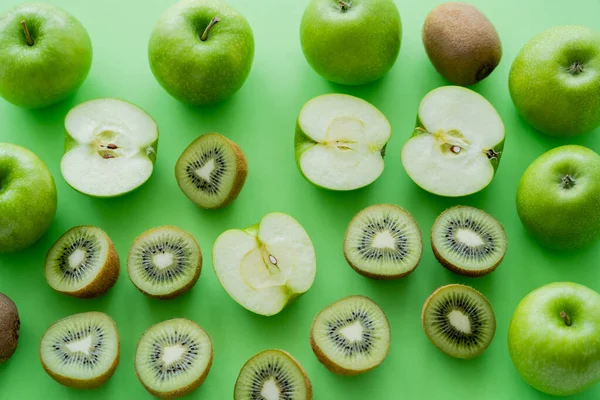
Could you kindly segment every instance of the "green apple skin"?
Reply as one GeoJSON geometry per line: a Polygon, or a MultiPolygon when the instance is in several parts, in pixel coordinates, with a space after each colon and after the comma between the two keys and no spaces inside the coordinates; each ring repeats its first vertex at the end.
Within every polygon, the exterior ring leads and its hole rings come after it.
{"type": "Polygon", "coordinates": [[[393,0],[355,0],[346,2],[347,8],[343,9],[338,0],[311,0],[305,11],[301,22],[300,35],[302,48],[307,61],[317,73],[326,79],[339,84],[350,85],[360,85],[372,82],[381,78],[392,68],[399,54],[402,35],[402,27],[400,15],[393,0]]]}
{"type": "Polygon", "coordinates": [[[86,30],[78,20],[66,11],[50,4],[40,3],[26,3],[9,10],[0,17],[0,91],[0,95],[13,104],[26,108],[39,108],[48,106],[58,102],[73,94],[81,85],[87,76],[92,63],[92,43],[86,30]],[[25,21],[34,43],[32,47],[28,45],[21,21],[25,21]]]}
{"type": "Polygon", "coordinates": [[[584,26],[559,26],[542,32],[525,45],[514,61],[509,74],[509,88],[512,99],[517,109],[524,119],[540,131],[552,136],[567,137],[582,134],[593,130],[600,125],[600,33],[584,26]],[[581,72],[572,68],[576,62],[580,64],[581,72]]]}
{"type": "Polygon", "coordinates": [[[149,41],[148,53],[151,70],[162,87],[175,98],[185,103],[199,106],[217,103],[230,97],[241,88],[250,72],[254,55],[254,39],[252,30],[246,19],[237,11],[222,0],[183,0],[170,8],[163,14],[155,26],[149,41]],[[214,16],[221,20],[211,28],[205,41],[200,38],[214,16]]]}
{"type": "Polygon", "coordinates": [[[517,370],[523,379],[537,390],[548,394],[561,396],[570,395],[580,392],[600,381],[600,294],[582,285],[565,282],[559,282],[546,285],[531,292],[522,300],[515,311],[509,326],[508,345],[510,356],[517,370]],[[570,318],[570,327],[561,316],[562,311],[570,318]]]}
{"type": "Polygon", "coordinates": [[[516,202],[518,214],[523,224],[532,235],[545,245],[551,248],[568,250],[585,247],[600,239],[600,155],[585,147],[576,145],[568,145],[555,148],[543,154],[530,165],[522,176],[517,191],[516,202]],[[568,175],[571,179],[571,183],[566,185],[563,181],[568,175]]]}
{"type": "Polygon", "coordinates": [[[6,143],[0,143],[0,252],[13,252],[25,249],[32,245],[48,230],[55,216],[57,205],[57,193],[53,177],[46,166],[34,153],[22,147],[6,143]]]}

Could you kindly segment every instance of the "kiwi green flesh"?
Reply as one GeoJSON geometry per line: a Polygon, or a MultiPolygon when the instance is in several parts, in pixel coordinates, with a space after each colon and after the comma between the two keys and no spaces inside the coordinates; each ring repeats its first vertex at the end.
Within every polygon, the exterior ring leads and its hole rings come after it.
{"type": "Polygon", "coordinates": [[[210,369],[212,363],[213,351],[211,339],[205,331],[193,321],[179,318],[165,321],[151,327],[143,334],[138,344],[135,357],[135,367],[138,377],[145,388],[154,395],[161,398],[171,398],[185,395],[196,389],[205,379],[210,369]]]}
{"type": "Polygon", "coordinates": [[[110,317],[103,313],[97,312],[90,312],[71,316],[58,321],[49,327],[42,337],[40,348],[40,358],[44,367],[51,377],[65,385],[75,387],[97,387],[108,379],[113,373],[119,358],[119,338],[115,323],[110,317]]]}
{"type": "Polygon", "coordinates": [[[131,248],[127,262],[128,273],[131,280],[140,291],[151,296],[162,298],[170,298],[181,293],[194,285],[199,277],[202,261],[200,247],[192,235],[176,227],[166,226],[149,230],[136,239],[131,248]]]}
{"type": "Polygon", "coordinates": [[[362,373],[372,369],[381,364],[389,352],[391,335],[389,323],[383,311],[375,302],[364,296],[352,296],[341,300],[327,307],[318,314],[313,323],[311,330],[311,344],[318,359],[333,372],[345,375],[353,375],[362,373]]]}
{"type": "Polygon", "coordinates": [[[1,293],[0,294],[0,365],[12,357],[16,350],[18,344],[20,329],[20,320],[17,308],[14,302],[7,296],[1,293]]]}
{"type": "Polygon", "coordinates": [[[473,288],[462,285],[448,285],[437,290],[426,302],[423,309],[422,320],[423,327],[427,335],[434,345],[447,354],[457,358],[472,358],[483,353],[490,344],[495,334],[496,323],[494,314],[490,304],[484,296],[473,288]]]}
{"type": "Polygon", "coordinates": [[[437,219],[432,227],[431,236],[432,247],[435,255],[442,265],[455,272],[469,276],[478,276],[492,271],[500,264],[506,252],[508,243],[506,234],[501,224],[493,217],[480,209],[464,206],[457,206],[444,211],[437,219]]]}
{"type": "Polygon", "coordinates": [[[312,392],[310,383],[301,365],[286,352],[279,350],[266,350],[254,356],[243,366],[236,382],[234,392],[234,400],[252,400],[256,399],[271,400],[308,400],[312,398],[312,392]]]}
{"type": "Polygon", "coordinates": [[[348,226],[344,242],[344,253],[348,262],[356,271],[365,276],[377,279],[390,279],[402,277],[413,271],[420,261],[423,249],[422,234],[416,222],[408,212],[398,206],[385,204],[381,204],[368,207],[357,214],[348,226]]]}

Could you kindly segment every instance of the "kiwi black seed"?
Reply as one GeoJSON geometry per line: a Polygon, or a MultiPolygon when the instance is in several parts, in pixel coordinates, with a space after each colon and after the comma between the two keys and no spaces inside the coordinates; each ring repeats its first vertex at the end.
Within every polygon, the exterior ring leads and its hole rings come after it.
{"type": "Polygon", "coordinates": [[[204,382],[211,368],[213,357],[213,348],[211,339],[207,333],[193,321],[181,318],[161,322],[151,327],[144,332],[138,343],[135,356],[135,369],[139,380],[149,393],[161,399],[169,399],[184,396],[194,391],[204,382]]]}
{"type": "Polygon", "coordinates": [[[434,254],[438,261],[445,267],[454,272],[465,276],[476,277],[490,273],[501,263],[506,253],[508,244],[507,236],[503,227],[494,217],[482,210],[473,207],[463,206],[455,206],[444,211],[436,220],[431,231],[431,243],[434,254]]]}
{"type": "Polygon", "coordinates": [[[202,254],[199,244],[192,235],[181,229],[171,226],[163,226],[146,231],[135,240],[130,250],[127,262],[127,269],[130,279],[141,292],[149,296],[162,299],[170,299],[176,297],[192,288],[199,278],[202,267],[202,254]]]}
{"type": "Polygon", "coordinates": [[[120,342],[116,324],[108,315],[100,312],[88,312],[70,316],[60,320],[51,325],[42,336],[39,353],[42,365],[46,372],[56,381],[66,386],[77,388],[88,389],[100,387],[113,375],[119,363],[120,353],[120,342]]]}
{"type": "Polygon", "coordinates": [[[199,207],[210,209],[222,207],[232,202],[239,194],[245,182],[247,174],[247,161],[243,152],[235,143],[221,135],[214,133],[210,133],[201,136],[189,145],[176,162],[175,173],[179,187],[187,197],[199,207]]]}
{"type": "Polygon", "coordinates": [[[314,320],[311,328],[310,339],[311,346],[319,361],[325,365],[330,371],[342,375],[357,375],[368,371],[380,365],[384,360],[389,352],[391,339],[391,330],[387,317],[381,308],[372,300],[363,296],[351,296],[333,303],[321,311],[314,320]]]}
{"type": "Polygon", "coordinates": [[[234,394],[234,400],[276,399],[281,400],[312,400],[312,387],[309,379],[301,364],[288,353],[282,350],[273,349],[258,353],[246,362],[240,372],[235,385],[234,394]]]}
{"type": "Polygon", "coordinates": [[[496,325],[495,315],[489,302],[480,292],[468,286],[457,284],[451,284],[437,289],[426,301],[423,307],[421,319],[424,331],[433,344],[442,351],[453,357],[466,359],[475,357],[483,353],[491,343],[495,333],[496,325]]]}
{"type": "Polygon", "coordinates": [[[490,21],[475,7],[466,3],[450,2],[439,5],[430,12],[425,21],[422,32],[422,38],[427,53],[433,65],[442,76],[453,84],[466,86],[474,84],[489,76],[499,63],[502,56],[502,47],[498,33],[490,21]]]}
{"type": "Polygon", "coordinates": [[[375,279],[395,279],[403,277],[411,273],[419,264],[423,250],[422,233],[416,222],[408,212],[399,206],[388,204],[380,204],[367,207],[358,213],[350,223],[347,229],[344,241],[344,254],[347,261],[352,268],[361,275],[375,279]]]}
{"type": "Polygon", "coordinates": [[[55,242],[48,252],[45,261],[45,277],[50,287],[57,291],[74,297],[85,298],[97,297],[108,291],[116,282],[119,276],[120,268],[119,257],[111,240],[105,232],[98,227],[90,226],[76,226],[65,233],[55,242]]]}
{"type": "Polygon", "coordinates": [[[20,320],[17,308],[14,302],[7,296],[1,293],[0,294],[0,364],[2,364],[12,357],[17,348],[20,330],[20,320]]]}

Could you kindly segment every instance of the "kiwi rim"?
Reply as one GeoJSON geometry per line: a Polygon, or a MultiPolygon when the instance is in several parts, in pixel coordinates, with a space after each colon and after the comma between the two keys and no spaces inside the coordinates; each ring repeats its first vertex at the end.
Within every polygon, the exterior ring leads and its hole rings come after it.
{"type": "Polygon", "coordinates": [[[423,242],[423,237],[422,232],[417,222],[411,214],[406,209],[394,204],[384,203],[386,204],[379,204],[368,206],[357,213],[349,223],[344,238],[343,251],[345,259],[352,269],[362,276],[375,280],[393,280],[402,278],[407,276],[413,272],[417,268],[421,261],[424,247],[423,242]],[[353,263],[348,256],[345,250],[348,239],[348,234],[351,226],[362,212],[372,207],[376,207],[379,206],[388,206],[396,208],[402,211],[415,225],[418,229],[419,235],[419,241],[421,250],[417,261],[412,268],[402,273],[396,274],[382,274],[372,273],[362,269],[353,263]]]}
{"type": "Polygon", "coordinates": [[[313,320],[310,331],[310,344],[313,351],[318,360],[330,371],[336,374],[344,376],[356,376],[370,371],[381,365],[385,360],[389,354],[391,349],[391,326],[388,317],[378,304],[367,296],[361,295],[351,295],[338,300],[332,303],[321,310],[313,320]],[[354,370],[345,368],[339,365],[333,360],[332,360],[323,352],[314,339],[314,332],[316,325],[316,321],[321,314],[330,308],[342,302],[349,300],[354,298],[359,298],[363,300],[366,300],[376,305],[381,310],[387,328],[390,333],[390,340],[385,354],[380,363],[363,370],[354,370]]]}
{"type": "Polygon", "coordinates": [[[490,302],[483,294],[471,286],[460,284],[449,284],[440,287],[433,292],[426,300],[423,306],[421,314],[421,321],[424,332],[432,344],[442,352],[452,357],[456,358],[469,359],[474,358],[484,353],[492,342],[495,335],[496,327],[496,317],[490,302]],[[453,288],[459,288],[470,292],[485,302],[491,311],[491,318],[492,334],[488,344],[481,348],[479,351],[468,356],[460,356],[450,353],[438,345],[426,329],[424,321],[425,321],[425,314],[431,301],[441,292],[453,288]]]}
{"type": "MultiPolygon", "coordinates": [[[[442,212],[436,219],[431,229],[430,236],[430,241],[433,253],[438,262],[444,267],[450,271],[463,276],[476,278],[486,275],[494,271],[503,261],[507,251],[507,248],[497,262],[485,269],[465,269],[452,263],[441,255],[435,246],[434,241],[434,229],[441,221],[447,212],[451,210],[462,208],[474,209],[485,214],[495,221],[507,239],[507,235],[503,225],[494,217],[485,211],[471,206],[463,206],[459,205],[459,206],[450,207],[442,212]]],[[[508,238],[506,241],[508,248],[508,238]]]]}

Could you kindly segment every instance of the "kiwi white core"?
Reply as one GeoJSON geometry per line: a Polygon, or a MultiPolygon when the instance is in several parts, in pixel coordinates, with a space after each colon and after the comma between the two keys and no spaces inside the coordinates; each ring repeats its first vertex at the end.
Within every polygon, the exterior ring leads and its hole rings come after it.
{"type": "Polygon", "coordinates": [[[92,345],[92,341],[93,339],[91,335],[88,335],[83,338],[70,343],[66,344],[67,349],[72,353],[80,352],[86,354],[84,355],[89,356],[91,351],[92,345]]]}
{"type": "Polygon", "coordinates": [[[394,248],[395,242],[396,242],[394,238],[391,234],[389,230],[385,230],[376,234],[373,240],[373,241],[372,245],[377,248],[390,248],[390,249],[394,248]]]}
{"type": "Polygon", "coordinates": [[[81,264],[84,260],[86,256],[86,252],[84,250],[80,249],[76,249],[68,258],[68,263],[71,268],[75,268],[81,264]]]}
{"type": "Polygon", "coordinates": [[[168,346],[163,349],[163,354],[162,359],[166,366],[169,366],[175,362],[181,359],[184,354],[186,350],[183,346],[179,345],[175,345],[173,346],[168,346]]]}
{"type": "Polygon", "coordinates": [[[281,392],[277,386],[277,385],[274,378],[271,378],[265,382],[261,391],[261,395],[267,400],[279,400],[280,398],[281,392]]]}
{"type": "Polygon", "coordinates": [[[471,333],[471,325],[468,316],[457,310],[452,310],[448,315],[449,322],[453,326],[458,330],[465,333],[471,333]]]}
{"type": "Polygon", "coordinates": [[[164,269],[169,267],[173,265],[173,255],[170,253],[161,253],[153,256],[153,260],[156,267],[160,269],[164,269]]]}
{"type": "Polygon", "coordinates": [[[347,340],[351,342],[355,342],[360,341],[363,337],[363,332],[364,330],[360,322],[357,321],[341,329],[340,328],[340,332],[347,340]]]}
{"type": "Polygon", "coordinates": [[[469,230],[465,229],[458,229],[456,233],[457,239],[462,242],[470,246],[480,246],[485,244],[481,237],[475,233],[469,230]]]}
{"type": "Polygon", "coordinates": [[[214,159],[209,159],[206,164],[199,168],[195,170],[195,172],[198,177],[208,181],[211,179],[211,174],[215,169],[215,163],[214,159]]]}

